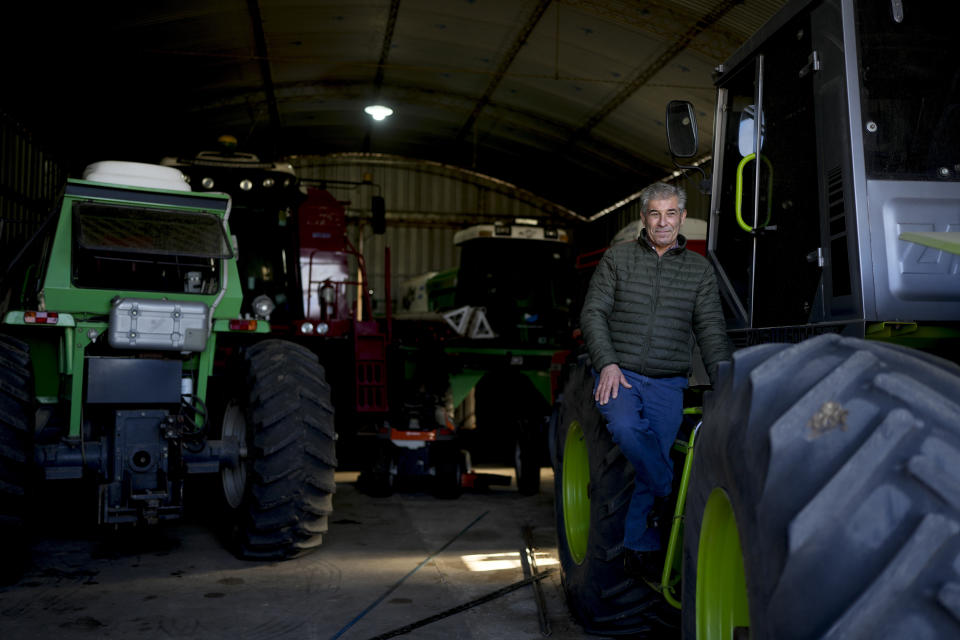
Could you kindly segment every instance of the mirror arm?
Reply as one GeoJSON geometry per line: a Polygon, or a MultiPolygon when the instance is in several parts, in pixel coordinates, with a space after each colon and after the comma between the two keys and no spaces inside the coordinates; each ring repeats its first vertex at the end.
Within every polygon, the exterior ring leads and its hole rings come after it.
{"type": "Polygon", "coordinates": [[[676,158],[672,158],[673,165],[678,169],[685,174],[687,170],[695,170],[700,173],[703,179],[698,187],[701,192],[706,195],[710,195],[711,191],[711,185],[709,177],[705,171],[701,166],[691,165],[682,165],[677,162],[676,158]]]}

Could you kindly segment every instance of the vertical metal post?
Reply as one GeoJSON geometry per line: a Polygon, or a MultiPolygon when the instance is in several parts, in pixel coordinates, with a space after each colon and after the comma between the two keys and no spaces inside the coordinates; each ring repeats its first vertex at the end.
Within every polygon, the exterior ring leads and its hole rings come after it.
{"type": "Polygon", "coordinates": [[[754,154],[755,176],[753,191],[753,207],[754,211],[753,220],[753,236],[750,278],[749,303],[749,327],[753,328],[754,324],[756,273],[758,245],[759,203],[760,184],[761,144],[763,113],[763,90],[764,68],[764,57],[761,53],[757,59],[755,86],[755,95],[754,106],[755,110],[754,125],[754,154]]]}
{"type": "MultiPolygon", "coordinates": [[[[528,525],[523,525],[522,530],[525,545],[520,551],[521,566],[526,579],[532,579],[539,576],[535,555],[535,548],[533,542],[532,528],[528,525]]],[[[546,603],[539,580],[532,580],[531,584],[534,592],[534,596],[537,609],[540,632],[542,636],[549,637],[552,633],[546,610],[546,603]]]]}
{"type": "Polygon", "coordinates": [[[392,289],[391,280],[392,276],[391,265],[391,251],[388,244],[384,251],[384,268],[386,308],[386,339],[388,346],[392,340],[392,289]]]}
{"type": "Polygon", "coordinates": [[[364,299],[364,289],[366,285],[364,277],[364,271],[361,264],[364,247],[363,225],[362,222],[357,225],[358,232],[357,265],[357,283],[356,318],[357,322],[362,322],[364,319],[363,303],[364,299]]]}

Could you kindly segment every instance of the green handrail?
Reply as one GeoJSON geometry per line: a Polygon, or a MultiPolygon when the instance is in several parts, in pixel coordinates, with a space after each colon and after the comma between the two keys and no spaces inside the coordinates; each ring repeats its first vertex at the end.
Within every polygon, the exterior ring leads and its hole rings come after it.
{"type": "MultiPolygon", "coordinates": [[[[753,227],[744,222],[742,215],[743,173],[745,165],[756,158],[756,153],[751,153],[743,158],[740,162],[737,169],[735,209],[738,225],[745,231],[749,233],[753,231],[753,227]]],[[[767,202],[768,206],[767,217],[762,226],[767,226],[770,222],[772,214],[773,169],[770,160],[765,156],[760,156],[766,164],[769,172],[767,202]]]]}
{"type": "MultiPolygon", "coordinates": [[[[676,592],[676,584],[671,580],[674,564],[680,548],[683,524],[685,504],[693,460],[693,453],[695,438],[702,422],[697,424],[690,436],[689,441],[685,443],[686,455],[668,542],[665,563],[661,577],[662,593],[668,603],[678,609],[682,608],[679,596],[676,592]]],[[[689,411],[692,415],[696,410],[689,411]]],[[[697,408],[702,414],[702,408],[697,408]]],[[[678,440],[675,446],[682,442],[678,440]]]]}

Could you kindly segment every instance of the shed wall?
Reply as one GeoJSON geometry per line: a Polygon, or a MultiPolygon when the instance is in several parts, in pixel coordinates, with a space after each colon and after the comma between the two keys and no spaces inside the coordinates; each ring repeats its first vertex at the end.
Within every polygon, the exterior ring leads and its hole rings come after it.
{"type": "Polygon", "coordinates": [[[390,247],[391,297],[396,311],[403,294],[400,286],[407,280],[427,273],[455,268],[459,261],[459,249],[453,245],[454,232],[472,225],[516,218],[537,218],[572,231],[574,215],[535,195],[481,175],[438,164],[396,158],[344,156],[301,156],[288,158],[302,181],[329,181],[324,185],[338,200],[347,201],[348,237],[365,257],[368,277],[372,287],[375,313],[385,313],[385,248],[390,247]],[[387,229],[384,235],[373,234],[371,227],[371,197],[378,194],[385,198],[387,229]],[[342,185],[336,181],[361,182],[368,173],[372,184],[342,185]]]}
{"type": "Polygon", "coordinates": [[[60,157],[48,151],[31,133],[9,114],[0,111],[0,277],[4,281],[0,289],[0,313],[5,312],[7,305],[16,305],[16,300],[3,298],[8,288],[18,291],[22,283],[23,271],[31,262],[29,248],[11,272],[10,266],[50,214],[67,178],[65,164],[60,157]]]}

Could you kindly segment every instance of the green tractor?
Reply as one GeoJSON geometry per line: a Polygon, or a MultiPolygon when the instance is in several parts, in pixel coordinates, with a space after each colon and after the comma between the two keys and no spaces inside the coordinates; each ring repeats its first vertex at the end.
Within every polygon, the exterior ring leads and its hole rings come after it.
{"type": "Polygon", "coordinates": [[[101,525],[113,526],[152,524],[181,517],[186,501],[207,498],[202,491],[194,499],[185,480],[196,473],[216,478],[231,525],[230,540],[241,557],[283,559],[314,549],[322,542],[334,490],[335,437],[329,391],[315,355],[294,343],[262,337],[269,325],[240,315],[241,293],[229,226],[230,198],[223,194],[192,193],[178,169],[134,163],[106,162],[89,166],[82,180],[68,180],[60,204],[30,243],[20,267],[5,276],[6,301],[0,333],[0,534],[5,542],[5,578],[17,576],[29,537],[28,519],[40,481],[88,486],[91,513],[101,525]]]}
{"type": "MultiPolygon", "coordinates": [[[[394,317],[395,336],[408,390],[405,401],[415,397],[418,389],[428,389],[433,400],[423,404],[453,418],[448,429],[437,419],[418,420],[417,430],[387,429],[391,446],[385,459],[397,473],[414,475],[416,469],[430,470],[432,466],[422,432],[428,423],[442,441],[437,448],[460,452],[460,446],[488,462],[513,465],[518,489],[524,495],[538,494],[546,447],[546,433],[560,368],[570,353],[570,310],[574,299],[572,246],[566,230],[524,219],[471,226],[453,234],[460,251],[459,267],[414,279],[401,294],[403,308],[394,317]]],[[[504,482],[504,477],[473,473],[467,455],[451,461],[460,468],[449,475],[456,495],[460,486],[504,482]]]]}
{"type": "MultiPolygon", "coordinates": [[[[702,400],[702,422],[677,442],[677,505],[664,532],[668,560],[656,589],[623,573],[621,542],[633,471],[612,442],[592,402],[588,362],[570,372],[556,432],[557,530],[565,591],[572,612],[588,631],[613,636],[724,639],[959,637],[960,633],[960,283],[960,80],[956,65],[960,42],[936,3],[810,0],[790,3],[718,69],[708,254],[718,274],[735,356],[702,400]]],[[[697,115],[691,103],[671,102],[667,109],[668,144],[675,159],[697,154],[697,115]]]]}

